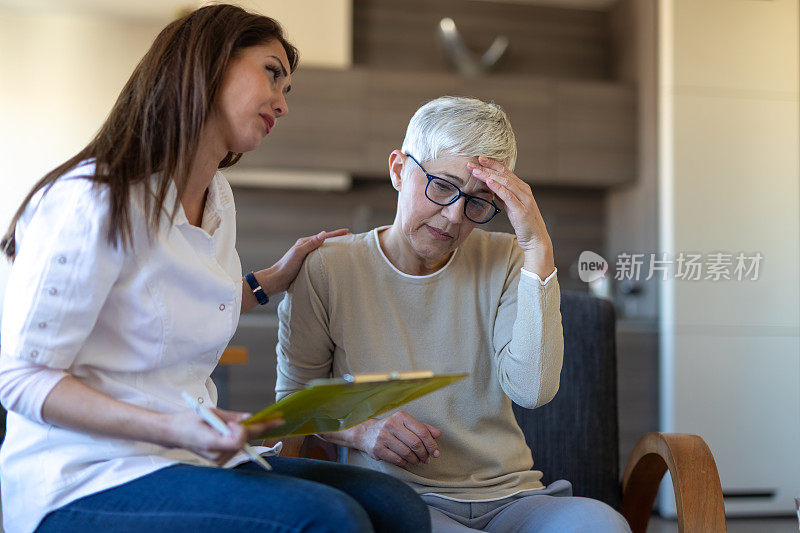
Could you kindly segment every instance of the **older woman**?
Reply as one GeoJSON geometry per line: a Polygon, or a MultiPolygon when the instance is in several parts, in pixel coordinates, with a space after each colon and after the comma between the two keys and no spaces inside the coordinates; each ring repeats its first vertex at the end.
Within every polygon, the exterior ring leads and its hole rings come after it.
{"type": "Polygon", "coordinates": [[[349,448],[348,463],[389,473],[409,483],[429,505],[435,531],[628,531],[623,517],[601,502],[571,496],[571,486],[564,479],[543,487],[541,472],[531,470],[533,459],[512,412],[512,401],[531,409],[551,401],[558,389],[563,351],[559,290],[551,241],[529,186],[512,173],[516,157],[516,138],[506,115],[498,106],[473,99],[445,97],[427,103],[412,116],[402,148],[389,156],[389,175],[399,197],[394,224],[365,233],[332,239],[310,254],[280,308],[277,397],[283,397],[312,379],[351,372],[433,369],[437,372],[469,372],[468,379],[408,404],[405,410],[323,438],[349,448]],[[506,210],[516,235],[475,230],[501,212],[501,207],[506,210]]]}

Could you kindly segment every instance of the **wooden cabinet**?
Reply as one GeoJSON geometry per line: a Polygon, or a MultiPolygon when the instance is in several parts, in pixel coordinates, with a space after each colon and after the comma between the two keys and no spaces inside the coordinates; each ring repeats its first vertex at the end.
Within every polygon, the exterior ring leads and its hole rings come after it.
{"type": "Polygon", "coordinates": [[[612,185],[635,181],[637,158],[636,134],[636,101],[633,87],[612,83],[587,81],[583,82],[554,82],[553,87],[553,121],[549,133],[553,143],[551,171],[559,183],[592,186],[612,185]]]}
{"type": "Polygon", "coordinates": [[[258,149],[245,155],[240,165],[250,167],[260,167],[355,171],[359,166],[357,160],[362,149],[363,127],[364,73],[352,70],[302,69],[293,74],[292,88],[287,98],[289,113],[277,121],[276,125],[258,149]]]}
{"type": "Polygon", "coordinates": [[[281,119],[260,148],[244,157],[242,165],[252,167],[340,170],[357,176],[382,178],[386,176],[388,153],[400,147],[411,115],[424,102],[442,95],[471,96],[498,103],[507,111],[516,132],[519,150],[517,174],[531,183],[604,187],[633,181],[635,177],[635,95],[632,87],[612,82],[576,80],[566,81],[534,77],[503,75],[469,78],[447,73],[413,73],[371,68],[354,68],[347,70],[299,69],[293,76],[293,88],[289,98],[290,113],[281,119]]]}

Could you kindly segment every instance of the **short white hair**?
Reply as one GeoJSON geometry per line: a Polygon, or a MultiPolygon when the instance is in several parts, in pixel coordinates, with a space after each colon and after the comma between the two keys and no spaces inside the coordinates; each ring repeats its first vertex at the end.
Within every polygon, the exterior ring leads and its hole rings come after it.
{"type": "Polygon", "coordinates": [[[411,155],[421,162],[428,161],[441,156],[463,156],[467,157],[484,156],[497,160],[507,168],[513,171],[517,155],[516,138],[507,115],[500,106],[473,98],[443,96],[426,103],[417,110],[410,120],[402,146],[403,153],[411,155]]]}

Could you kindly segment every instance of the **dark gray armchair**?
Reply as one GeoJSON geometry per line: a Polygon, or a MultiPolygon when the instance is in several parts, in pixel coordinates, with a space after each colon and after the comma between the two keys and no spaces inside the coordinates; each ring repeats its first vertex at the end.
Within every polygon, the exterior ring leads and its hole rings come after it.
{"type": "Polygon", "coordinates": [[[516,417],[532,450],[536,468],[544,473],[546,483],[559,479],[571,480],[574,495],[594,498],[605,502],[623,513],[634,533],[645,532],[659,484],[665,472],[669,469],[673,480],[678,511],[679,531],[715,532],[726,530],[721,484],[712,454],[703,439],[696,435],[652,433],[643,436],[630,456],[621,484],[618,467],[619,459],[615,325],[614,309],[610,302],[580,292],[562,291],[561,307],[565,349],[559,392],[550,403],[532,411],[514,405],[516,417]]]}
{"type": "MultiPolygon", "coordinates": [[[[713,456],[703,439],[696,435],[649,433],[640,440],[631,455],[622,480],[619,475],[619,440],[618,436],[615,313],[611,303],[581,292],[562,291],[561,307],[565,346],[564,360],[559,391],[550,403],[532,411],[514,405],[515,415],[533,455],[536,469],[544,473],[544,483],[565,478],[572,483],[574,495],[598,499],[621,511],[635,533],[645,532],[660,481],[666,471],[670,471],[675,489],[680,531],[709,533],[726,530],[721,486],[713,456]]],[[[329,444],[317,438],[302,438],[284,447],[285,453],[321,459],[336,457],[329,444]]]]}
{"type": "Polygon", "coordinates": [[[569,480],[573,485],[574,495],[598,499],[618,509],[621,501],[621,488],[619,478],[619,458],[615,318],[613,306],[607,301],[574,291],[562,291],[561,309],[564,334],[564,359],[559,390],[552,402],[536,409],[524,409],[514,404],[515,415],[533,452],[534,468],[543,472],[545,484],[560,479],[569,480]]]}

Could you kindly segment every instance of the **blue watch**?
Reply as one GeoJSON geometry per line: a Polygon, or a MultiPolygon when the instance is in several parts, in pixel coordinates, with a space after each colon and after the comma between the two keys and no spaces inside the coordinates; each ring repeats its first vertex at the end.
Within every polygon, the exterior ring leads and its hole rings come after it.
{"type": "Polygon", "coordinates": [[[259,304],[264,305],[269,302],[269,298],[263,290],[255,277],[254,272],[251,272],[244,277],[250,287],[259,304]]]}

